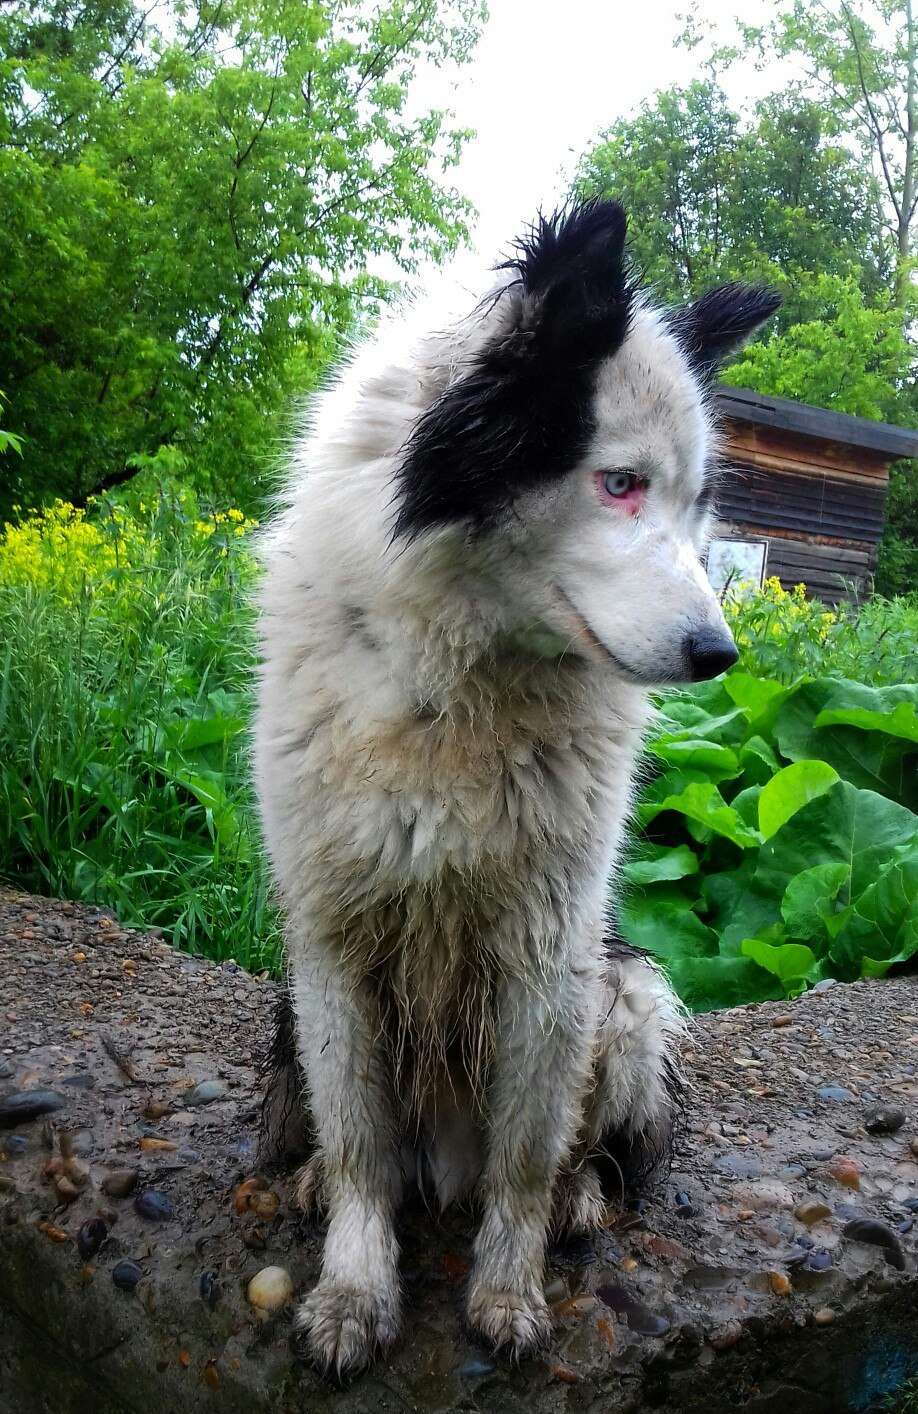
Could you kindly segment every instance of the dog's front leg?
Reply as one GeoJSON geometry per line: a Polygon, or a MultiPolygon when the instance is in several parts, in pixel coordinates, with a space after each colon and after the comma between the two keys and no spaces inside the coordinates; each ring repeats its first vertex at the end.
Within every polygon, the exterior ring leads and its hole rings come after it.
{"type": "Polygon", "coordinates": [[[341,1375],[360,1369],[397,1338],[399,1318],[398,1251],[393,1222],[402,1182],[376,995],[369,985],[355,981],[346,974],[337,956],[319,944],[308,944],[304,950],[291,949],[291,988],[297,1017],[299,1046],[320,1148],[322,1193],[329,1217],[320,1281],[297,1311],[294,1330],[301,1351],[324,1371],[341,1375]]]}
{"type": "Polygon", "coordinates": [[[501,986],[496,1053],[489,1097],[489,1144],[483,1178],[483,1219],[475,1241],[467,1312],[471,1326],[497,1347],[506,1346],[518,1357],[547,1342],[551,1327],[543,1290],[546,1235],[551,1216],[553,1184],[561,1161],[569,1152],[578,1127],[593,1038],[589,980],[582,971],[566,965],[549,978],[506,978],[501,986]]]}

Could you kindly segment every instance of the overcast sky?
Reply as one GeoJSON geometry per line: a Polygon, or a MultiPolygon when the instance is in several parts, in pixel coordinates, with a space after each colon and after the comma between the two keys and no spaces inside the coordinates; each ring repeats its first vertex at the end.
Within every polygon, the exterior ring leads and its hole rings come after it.
{"type": "MultiPolygon", "coordinates": [[[[430,72],[420,77],[415,101],[452,108],[460,125],[478,130],[452,180],[480,211],[475,241],[482,258],[490,260],[542,205],[549,208],[563,191],[579,155],[595,135],[663,86],[687,82],[701,70],[700,53],[675,46],[689,0],[551,0],[489,0],[491,15],[473,61],[456,73],[430,72]]],[[[700,14],[717,22],[725,41],[735,36],[731,20],[738,13],[746,22],[763,23],[777,10],[774,0],[700,0],[700,14]]],[[[774,78],[755,73],[751,64],[730,78],[731,98],[740,103],[747,92],[766,91],[774,78]]]]}

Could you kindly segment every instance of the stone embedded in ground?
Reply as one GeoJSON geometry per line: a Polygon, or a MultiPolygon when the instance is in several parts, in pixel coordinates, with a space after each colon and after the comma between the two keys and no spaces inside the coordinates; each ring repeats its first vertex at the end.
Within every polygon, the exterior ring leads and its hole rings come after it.
{"type": "Polygon", "coordinates": [[[31,1122],[38,1118],[65,1108],[68,1103],[67,1099],[53,1090],[45,1088],[39,1088],[14,1093],[0,1097],[0,1128],[11,1128],[19,1124],[31,1122]]]}
{"type": "Polygon", "coordinates": [[[274,1311],[285,1305],[292,1299],[294,1288],[289,1272],[281,1266],[269,1266],[258,1272],[249,1282],[246,1293],[249,1304],[266,1311],[274,1311]]]}
{"type": "Polygon", "coordinates": [[[196,1085],[183,1096],[183,1103],[188,1107],[198,1107],[207,1105],[225,1096],[226,1092],[226,1086],[222,1081],[214,1079],[202,1082],[196,1085]]]}
{"type": "Polygon", "coordinates": [[[94,1088],[63,1087],[67,1108],[0,1132],[0,1408],[57,1414],[117,1414],[153,1403],[180,1414],[316,1414],[458,1414],[472,1402],[481,1414],[562,1414],[566,1410],[734,1413],[739,1408],[791,1411],[804,1390],[806,1414],[839,1414],[866,1368],[890,1379],[896,1354],[913,1342],[918,1234],[898,1231],[918,1196],[918,1158],[905,1133],[871,1136],[862,1123],[868,1106],[890,1105],[915,1114],[918,1080],[902,1064],[918,1011],[918,979],[905,977],[836,987],[795,1000],[694,1018],[692,1084],[673,1174],[638,1210],[611,1209],[612,1226],[597,1237],[594,1262],[563,1247],[547,1275],[555,1327],[550,1349],[518,1365],[470,1345],[461,1318],[475,1219],[464,1209],[439,1217],[414,1202],[399,1221],[406,1311],[403,1338],[380,1366],[332,1394],[309,1369],[294,1364],[287,1336],[294,1300],[315,1285],[323,1230],[294,1207],[292,1173],[258,1172],[256,1063],[271,1032],[274,986],[174,952],[159,939],[99,924],[98,915],[73,905],[22,901],[0,891],[0,1014],[14,1013],[2,1036],[12,1064],[6,1091],[59,1087],[65,1074],[94,1073],[94,1088]],[[273,1314],[248,1302],[249,1283],[269,1266],[288,1272],[295,1298],[273,1314]],[[89,1165],[88,1183],[62,1208],[50,1183],[72,1157],[89,1165]],[[219,1076],[227,1087],[218,1104],[186,1107],[189,1080],[219,1076]],[[134,1210],[133,1198],[151,1191],[171,1201],[172,1216],[154,1222],[134,1210]],[[26,909],[38,919],[28,949],[42,958],[40,991],[17,932],[26,909]],[[820,1101],[815,1089],[837,1079],[864,1097],[855,1104],[820,1101]],[[841,1236],[852,1220],[883,1225],[880,1245],[841,1236]],[[811,1204],[832,1212],[808,1227],[795,1214],[811,1204]],[[96,1217],[108,1234],[89,1259],[99,1228],[84,1228],[96,1217]],[[905,1266],[890,1265],[892,1234],[905,1266]],[[761,1060],[765,1070],[735,1064],[737,1058],[761,1060]],[[757,1206],[741,1207],[751,1185],[757,1206]]]}
{"type": "Polygon", "coordinates": [[[865,1115],[864,1120],[865,1127],[869,1133],[883,1134],[895,1132],[904,1125],[906,1117],[904,1110],[897,1105],[874,1105],[865,1115]]]}

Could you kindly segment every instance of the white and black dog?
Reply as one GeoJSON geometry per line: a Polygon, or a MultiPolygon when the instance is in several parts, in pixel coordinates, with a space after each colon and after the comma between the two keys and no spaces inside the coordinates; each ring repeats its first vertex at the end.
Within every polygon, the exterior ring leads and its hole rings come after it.
{"type": "Polygon", "coordinates": [[[679,311],[656,311],[628,279],[624,212],[616,203],[585,203],[538,222],[484,296],[454,316],[398,312],[352,356],[317,402],[312,427],[296,451],[287,507],[266,536],[255,762],[265,835],[286,915],[289,981],[315,1154],[300,1180],[302,1201],[318,1196],[329,1218],[321,1277],[295,1318],[304,1353],[339,1374],[362,1367],[399,1334],[397,1208],[407,1181],[418,1176],[444,1202],[474,1192],[482,1210],[467,1294],[467,1318],[476,1333],[519,1356],[544,1341],[551,1327],[542,1284],[547,1233],[596,1229],[604,1219],[603,1157],[647,1165],[665,1150],[672,1118],[681,1012],[665,980],[649,961],[610,938],[608,896],[630,810],[650,686],[710,678],[735,662],[736,650],[699,560],[710,512],[712,431],[705,393],[718,362],[776,309],[770,290],[727,284],[679,311]]]}

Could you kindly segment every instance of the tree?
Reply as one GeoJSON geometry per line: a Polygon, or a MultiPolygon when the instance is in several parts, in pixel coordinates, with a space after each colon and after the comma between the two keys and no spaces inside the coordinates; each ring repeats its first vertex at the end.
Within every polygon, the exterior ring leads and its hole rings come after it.
{"type": "Polygon", "coordinates": [[[480,0],[305,0],[173,0],[162,23],[131,0],[49,0],[43,5],[16,3],[0,13],[0,327],[10,419],[25,437],[22,465],[6,475],[0,501],[32,503],[53,492],[79,499],[94,487],[114,485],[163,444],[176,446],[216,484],[251,496],[251,482],[272,463],[289,397],[313,382],[339,340],[388,290],[381,268],[409,270],[421,256],[441,257],[463,234],[467,206],[441,176],[458,157],[464,133],[451,129],[440,111],[409,116],[407,99],[417,62],[466,59],[478,35],[480,0]]]}
{"type": "Polygon", "coordinates": [[[893,290],[897,304],[906,307],[913,272],[918,211],[918,34],[911,0],[858,0],[857,6],[846,0],[797,0],[766,29],[745,29],[746,39],[756,43],[767,61],[771,54],[792,55],[805,66],[806,76],[791,88],[805,101],[818,101],[831,116],[838,130],[856,143],[874,171],[878,196],[877,217],[893,238],[896,254],[893,290]]]}

